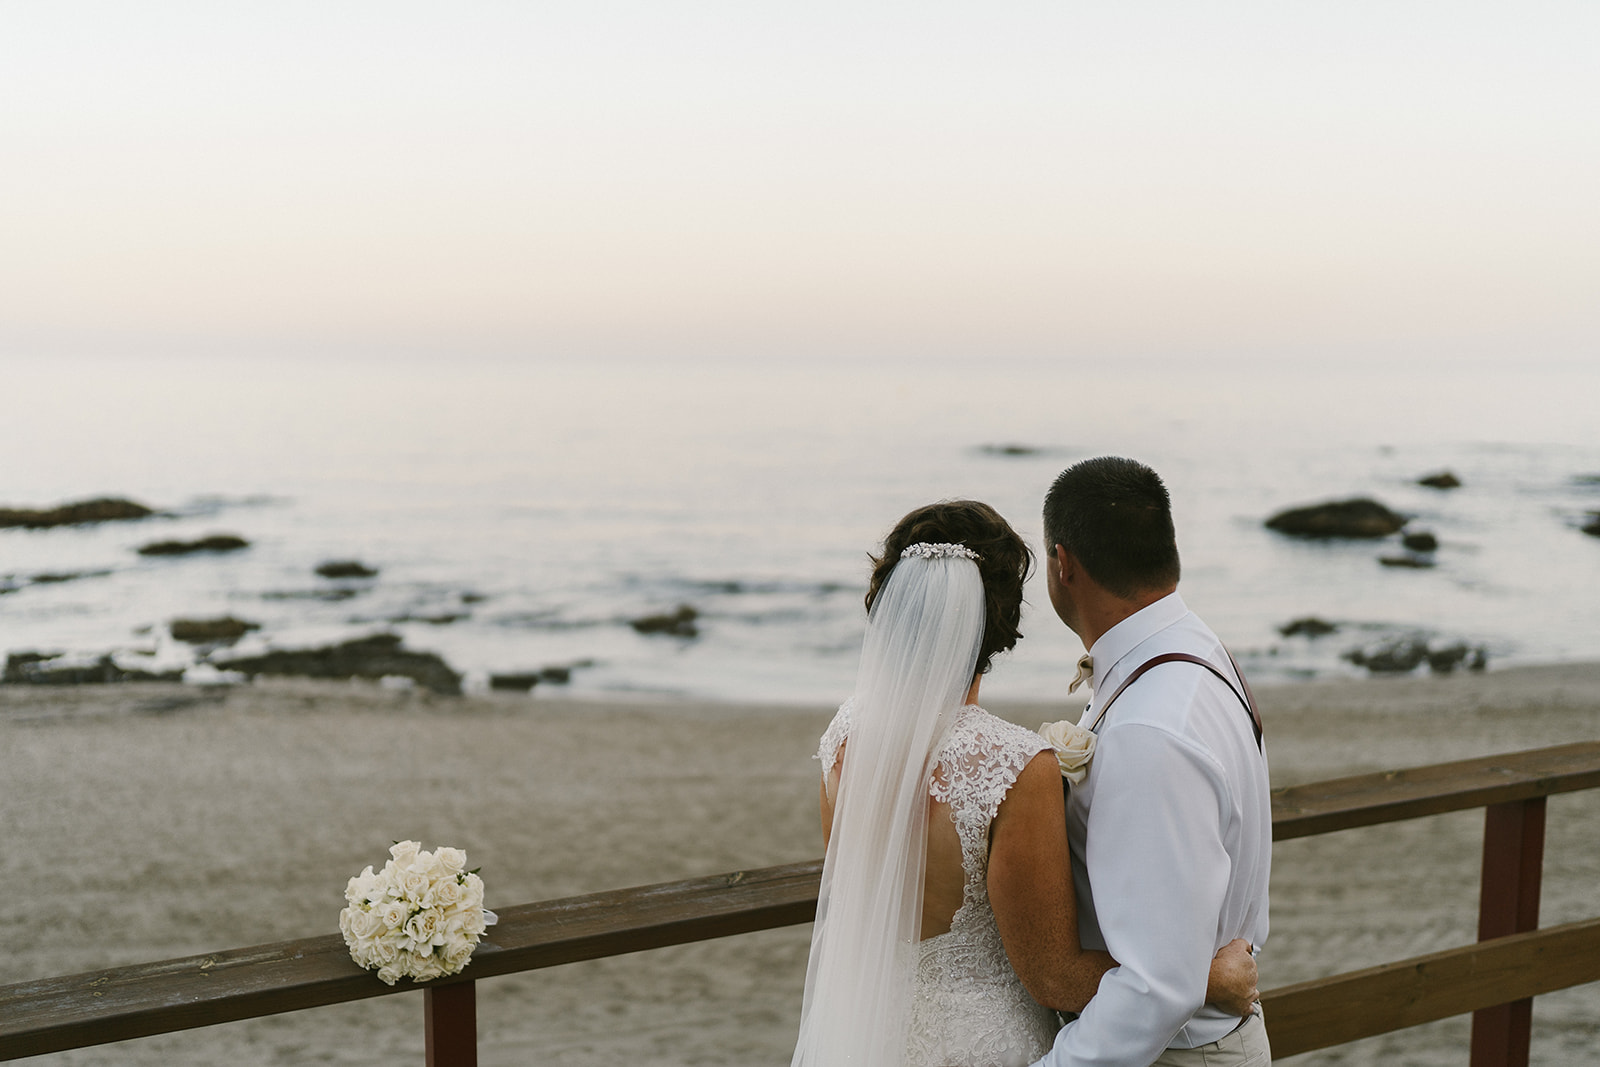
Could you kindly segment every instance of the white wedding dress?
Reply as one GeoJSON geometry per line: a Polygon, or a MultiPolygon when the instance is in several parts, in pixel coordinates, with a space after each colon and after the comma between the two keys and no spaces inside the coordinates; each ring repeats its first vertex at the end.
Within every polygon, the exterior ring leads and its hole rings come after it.
{"type": "MultiPolygon", "coordinates": [[[[910,1067],[1021,1067],[1040,1058],[1051,1046],[1057,1026],[1055,1014],[1030,998],[1008,961],[989,901],[986,882],[990,826],[1003,799],[1028,761],[1050,746],[1036,733],[1000,719],[972,704],[959,709],[940,747],[928,794],[935,800],[947,804],[961,843],[965,881],[963,902],[952,919],[950,931],[920,942],[904,1063],[910,1067]]],[[[843,704],[821,739],[819,757],[825,782],[851,732],[851,702],[843,704]]]]}

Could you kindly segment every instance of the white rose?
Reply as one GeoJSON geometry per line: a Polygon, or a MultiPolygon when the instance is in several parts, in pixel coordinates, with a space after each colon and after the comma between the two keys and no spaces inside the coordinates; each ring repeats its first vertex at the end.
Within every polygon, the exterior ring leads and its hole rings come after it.
{"type": "Polygon", "coordinates": [[[395,862],[403,866],[409,865],[419,853],[421,847],[419,842],[407,840],[395,843],[389,851],[395,862]]]}
{"type": "Polygon", "coordinates": [[[359,908],[346,909],[352,912],[350,923],[351,932],[360,940],[367,940],[380,936],[386,928],[383,920],[375,911],[359,908]]]}
{"type": "Polygon", "coordinates": [[[439,912],[434,909],[425,909],[412,916],[405,925],[405,935],[411,939],[420,953],[425,955],[431,952],[432,946],[443,942],[439,912]]]}
{"type": "Polygon", "coordinates": [[[469,873],[463,876],[464,880],[461,884],[463,889],[462,903],[469,907],[482,905],[484,897],[484,886],[480,876],[469,873]]]}
{"type": "Polygon", "coordinates": [[[405,903],[398,901],[388,901],[377,910],[381,920],[386,927],[393,929],[402,926],[410,914],[410,910],[405,903]]]}
{"type": "Polygon", "coordinates": [[[1086,778],[1096,742],[1096,735],[1091,731],[1069,720],[1041,724],[1038,733],[1053,747],[1063,777],[1073,785],[1081,784],[1086,778]]]}
{"type": "Polygon", "coordinates": [[[398,978],[402,976],[402,970],[394,963],[390,963],[379,968],[377,972],[377,977],[387,985],[392,986],[396,984],[398,978]]]}
{"type": "Polygon", "coordinates": [[[463,941],[445,946],[442,950],[442,959],[448,973],[454,974],[462,970],[470,960],[474,945],[470,942],[463,941]]]}
{"type": "Polygon", "coordinates": [[[365,953],[374,963],[381,965],[394,962],[399,956],[398,938],[391,934],[386,934],[361,943],[365,953]]]}
{"type": "Polygon", "coordinates": [[[397,889],[407,900],[420,903],[427,892],[430,884],[430,879],[424,871],[414,868],[406,868],[398,873],[395,884],[397,889]]]}
{"type": "Polygon", "coordinates": [[[371,899],[371,894],[377,890],[381,881],[380,877],[374,873],[373,869],[369,864],[360,874],[351,878],[347,884],[344,898],[351,904],[361,901],[371,899]]]}
{"type": "Polygon", "coordinates": [[[461,874],[465,869],[467,858],[465,852],[459,849],[447,847],[441,847],[435,852],[434,861],[436,869],[441,873],[453,876],[461,874]]]}
{"type": "Polygon", "coordinates": [[[448,876],[434,882],[424,902],[425,906],[448,909],[460,904],[465,899],[465,889],[454,876],[448,876]]]}
{"type": "Polygon", "coordinates": [[[408,968],[408,972],[415,981],[422,982],[431,980],[442,976],[447,973],[444,963],[440,958],[431,956],[426,958],[418,959],[408,968]]]}

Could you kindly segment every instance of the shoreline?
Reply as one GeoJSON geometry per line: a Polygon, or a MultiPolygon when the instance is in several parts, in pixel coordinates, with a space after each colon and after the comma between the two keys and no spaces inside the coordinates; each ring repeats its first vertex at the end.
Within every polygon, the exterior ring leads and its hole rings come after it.
{"type": "MultiPolygon", "coordinates": [[[[333,931],[344,881],[401,837],[462,847],[483,871],[490,907],[815,858],[820,852],[813,751],[832,708],[488,694],[448,697],[358,683],[273,680],[225,689],[159,684],[59,688],[0,686],[0,817],[12,833],[0,861],[6,885],[32,888],[0,899],[0,984],[333,931]]],[[[494,979],[480,989],[481,1063],[785,1063],[797,1020],[810,928],[803,926],[494,979]]],[[[1259,688],[1274,787],[1600,737],[1600,662],[1433,677],[1320,681],[1259,688]]],[[[1274,849],[1273,930],[1261,962],[1264,989],[1473,941],[1483,816],[1469,812],[1282,843],[1274,849]]],[[[365,1065],[415,1055],[421,1046],[420,997],[415,993],[43,1057],[37,1063],[333,1062],[365,1065]]],[[[1541,924],[1592,917],[1600,864],[1591,829],[1600,822],[1600,790],[1551,799],[1541,924]]],[[[1466,1020],[1454,1019],[1295,1059],[1295,1064],[1457,1063],[1465,1053],[1466,1020]]],[[[1600,1037],[1600,984],[1536,999],[1533,1056],[1542,1061],[1580,1060],[1600,1037]]],[[[997,703],[991,710],[1027,726],[1077,713],[1064,705],[997,703]]]]}

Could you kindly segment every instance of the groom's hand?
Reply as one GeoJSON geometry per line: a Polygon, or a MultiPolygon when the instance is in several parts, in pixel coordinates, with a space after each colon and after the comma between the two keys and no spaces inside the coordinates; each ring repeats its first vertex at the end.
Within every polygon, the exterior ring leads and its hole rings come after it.
{"type": "Polygon", "coordinates": [[[1259,998],[1257,966],[1248,941],[1244,939],[1235,939],[1221,949],[1213,959],[1208,980],[1207,1001],[1224,1012],[1241,1017],[1253,1014],[1259,998]]]}

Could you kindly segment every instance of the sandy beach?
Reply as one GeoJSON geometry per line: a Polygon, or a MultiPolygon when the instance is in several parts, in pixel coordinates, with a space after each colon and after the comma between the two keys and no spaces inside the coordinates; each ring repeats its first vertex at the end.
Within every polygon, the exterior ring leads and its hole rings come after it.
{"type": "MultiPolygon", "coordinates": [[[[156,685],[0,689],[0,824],[5,827],[0,905],[0,984],[334,931],[344,881],[402,837],[462,847],[484,874],[490,907],[816,857],[820,851],[812,751],[832,709],[575,701],[505,694],[447,698],[362,684],[266,681],[225,689],[156,685]]],[[[482,1064],[779,1064],[787,1061],[797,1022],[809,926],[488,980],[479,989],[480,1060],[482,1064]]],[[[1600,737],[1600,664],[1575,664],[1433,678],[1323,682],[1261,691],[1275,786],[1600,737]]],[[[1274,851],[1271,938],[1262,960],[1263,989],[1468,942],[1475,936],[1481,814],[1465,813],[1284,843],[1274,851]]],[[[421,1061],[421,994],[408,994],[39,1058],[37,1064],[367,1064],[421,1061]]],[[[1550,801],[1541,921],[1547,925],[1600,914],[1600,790],[1550,801]]],[[[1534,1008],[1534,1063],[1591,1063],[1600,1040],[1600,984],[1539,998],[1534,1008]]],[[[1464,1063],[1468,1021],[1456,1019],[1292,1060],[1295,1064],[1464,1063]]],[[[995,708],[1029,726],[1076,711],[1056,705],[995,708]]]]}

